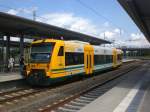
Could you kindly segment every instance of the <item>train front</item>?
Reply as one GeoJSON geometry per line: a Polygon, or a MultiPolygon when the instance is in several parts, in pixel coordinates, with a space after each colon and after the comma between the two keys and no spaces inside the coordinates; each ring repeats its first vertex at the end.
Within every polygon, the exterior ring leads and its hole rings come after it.
{"type": "Polygon", "coordinates": [[[40,41],[36,41],[32,43],[31,48],[30,56],[29,60],[30,60],[27,66],[27,76],[26,78],[29,83],[29,84],[34,85],[49,85],[50,83],[49,79],[50,79],[48,75],[49,75],[50,68],[50,64],[53,50],[54,46],[54,43],[50,42],[49,43],[45,42],[38,40],[40,41]]]}

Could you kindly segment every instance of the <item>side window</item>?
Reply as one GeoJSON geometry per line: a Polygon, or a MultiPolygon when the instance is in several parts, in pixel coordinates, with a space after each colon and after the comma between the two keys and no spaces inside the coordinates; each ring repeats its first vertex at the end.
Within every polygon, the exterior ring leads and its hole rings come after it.
{"type": "Polygon", "coordinates": [[[58,56],[64,56],[64,46],[61,46],[58,53],[58,56]]]}
{"type": "Polygon", "coordinates": [[[65,52],[65,61],[66,65],[71,65],[84,64],[84,57],[83,53],[76,53],[72,52],[74,53],[70,52],[65,52]]]}

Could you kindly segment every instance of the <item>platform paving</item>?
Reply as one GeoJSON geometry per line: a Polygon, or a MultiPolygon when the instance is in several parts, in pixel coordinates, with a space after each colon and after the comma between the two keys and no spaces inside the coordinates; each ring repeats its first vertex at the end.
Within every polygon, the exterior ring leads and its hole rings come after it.
{"type": "Polygon", "coordinates": [[[0,72],[0,83],[3,82],[5,82],[10,81],[23,79],[23,75],[22,77],[19,72],[10,72],[6,73],[0,72]]]}
{"type": "MultiPolygon", "coordinates": [[[[147,86],[149,86],[145,92],[144,95],[143,99],[140,106],[139,107],[138,112],[150,112],[150,84],[147,86]]],[[[150,72],[149,71],[149,73],[150,73],[150,72]]]]}
{"type": "Polygon", "coordinates": [[[110,90],[105,94],[101,96],[89,104],[82,108],[79,112],[150,112],[150,105],[149,107],[150,101],[150,62],[148,61],[139,68],[133,71],[128,73],[128,77],[120,83],[110,90]]]}

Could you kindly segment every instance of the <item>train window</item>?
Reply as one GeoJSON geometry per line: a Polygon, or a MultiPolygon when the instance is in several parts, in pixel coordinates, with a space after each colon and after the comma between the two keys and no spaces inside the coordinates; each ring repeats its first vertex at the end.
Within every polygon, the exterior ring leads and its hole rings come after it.
{"type": "Polygon", "coordinates": [[[106,55],[106,63],[112,63],[112,55],[106,55]]]}
{"type": "Polygon", "coordinates": [[[105,63],[104,62],[104,56],[102,55],[94,55],[94,64],[96,65],[105,63]]]}
{"type": "Polygon", "coordinates": [[[111,55],[111,64],[113,61],[113,55],[111,55]]]}
{"type": "Polygon", "coordinates": [[[64,56],[64,46],[61,46],[58,53],[58,56],[64,56]]]}
{"type": "Polygon", "coordinates": [[[90,61],[90,69],[92,66],[92,57],[93,56],[89,55],[90,61]]]}
{"type": "Polygon", "coordinates": [[[112,55],[94,55],[94,63],[95,65],[108,63],[112,63],[112,58],[113,60],[112,55]]]}
{"type": "Polygon", "coordinates": [[[83,53],[78,53],[70,52],[66,52],[65,55],[65,61],[66,65],[71,65],[84,64],[84,57],[83,53]]]}
{"type": "Polygon", "coordinates": [[[33,63],[48,63],[49,62],[51,58],[51,54],[52,54],[55,43],[40,43],[38,44],[32,44],[31,49],[30,62],[33,63]]]}
{"type": "Polygon", "coordinates": [[[110,63],[110,55],[106,55],[106,61],[107,59],[106,63],[110,63]]]}
{"type": "Polygon", "coordinates": [[[65,53],[65,61],[66,65],[73,65],[74,60],[72,54],[70,53],[65,53]]]}
{"type": "Polygon", "coordinates": [[[109,59],[109,56],[107,55],[105,55],[105,63],[108,63],[109,59]]]}
{"type": "Polygon", "coordinates": [[[89,65],[88,56],[87,54],[87,56],[87,69],[89,65]]]}
{"type": "Polygon", "coordinates": [[[94,55],[94,65],[97,65],[97,55],[94,55]]]}

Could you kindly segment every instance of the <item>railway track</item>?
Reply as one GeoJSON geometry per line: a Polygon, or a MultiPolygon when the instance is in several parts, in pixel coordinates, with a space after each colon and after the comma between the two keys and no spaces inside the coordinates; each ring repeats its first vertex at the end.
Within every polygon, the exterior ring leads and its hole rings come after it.
{"type": "Polygon", "coordinates": [[[100,86],[96,88],[94,87],[95,88],[91,88],[87,90],[82,91],[74,95],[72,95],[68,97],[67,97],[59,102],[56,103],[52,105],[48,105],[44,108],[41,108],[37,111],[42,112],[76,112],[86,105],[98,98],[98,97],[102,95],[113,87],[117,82],[115,80],[115,84],[114,82],[110,84],[110,83],[105,84],[107,85],[100,86]]]}
{"type": "Polygon", "coordinates": [[[13,93],[25,90],[28,88],[20,88],[16,89],[7,91],[0,91],[0,96],[2,96],[13,93]]]}
{"type": "Polygon", "coordinates": [[[22,89],[18,90],[9,92],[3,93],[0,94],[0,104],[3,104],[8,103],[15,100],[19,99],[23,97],[27,97],[27,96],[43,91],[40,89],[35,90],[37,89],[22,89]]]}
{"type": "Polygon", "coordinates": [[[117,76],[103,83],[96,84],[91,87],[77,93],[73,95],[71,95],[54,103],[50,105],[44,106],[46,107],[40,108],[39,107],[38,112],[76,112],[80,110],[81,108],[90,103],[96,99],[100,96],[102,95],[115,86],[120,81],[124,78],[123,77],[119,77],[122,75],[127,73],[131,71],[135,68],[137,67],[131,67],[131,68],[125,71],[125,70],[117,76]],[[112,80],[115,79],[117,80],[112,80]]]}
{"type": "MultiPolygon", "coordinates": [[[[137,66],[134,65],[133,67],[132,64],[127,64],[121,68],[124,69],[123,73],[118,72],[121,70],[110,71],[112,72],[106,73],[107,74],[112,74],[111,78],[109,77],[105,78],[105,81],[104,81],[100,83],[102,84],[94,82],[96,83],[95,86],[92,80],[93,85],[94,86],[91,86],[92,84],[89,84],[87,89],[84,88],[87,86],[84,86],[78,90],[75,91],[77,92],[73,92],[76,89],[78,88],[75,87],[76,83],[82,83],[82,81],[73,82],[72,84],[68,84],[53,88],[35,89],[31,88],[25,89],[16,90],[8,92],[0,93],[0,107],[4,107],[1,109],[7,108],[7,110],[14,110],[15,112],[19,112],[23,109],[24,110],[29,107],[24,105],[28,104],[30,109],[30,105],[29,102],[33,102],[36,100],[43,99],[47,96],[48,98],[48,96],[60,93],[69,95],[72,90],[73,93],[71,93],[72,95],[68,97],[64,96],[62,99],[59,94],[57,98],[52,99],[54,100],[47,98],[48,102],[49,101],[53,101],[54,104],[55,105],[47,105],[45,109],[45,106],[42,106],[38,111],[44,111],[44,112],[48,110],[49,112],[49,110],[47,107],[51,108],[50,110],[54,110],[52,109],[56,110],[56,108],[54,109],[54,107],[55,107],[59,108],[58,104],[59,105],[65,104],[63,105],[65,106],[69,106],[69,105],[75,108],[76,106],[80,107],[78,105],[70,105],[74,102],[71,102],[72,100],[77,101],[75,100],[76,98],[80,101],[77,104],[81,101],[86,99],[89,100],[84,102],[89,103],[90,100],[91,102],[92,101],[100,95],[103,94],[111,88],[111,86],[105,87],[99,87],[104,89],[97,89],[100,90],[97,95],[92,93],[95,93],[93,92],[88,93],[90,94],[86,94],[88,90],[89,91],[94,91],[94,89],[101,85],[103,85],[103,83],[105,83],[118,77],[123,74],[125,74],[125,70],[126,72],[126,73],[134,69],[132,68],[137,66]],[[58,103],[57,100],[62,101],[58,103]],[[18,106],[20,109],[17,110],[18,106]],[[88,95],[92,95],[90,96],[88,98],[88,95]],[[113,74],[117,74],[118,75],[113,75],[113,74]],[[18,104],[15,103],[19,102],[18,103],[18,104]],[[80,91],[83,90],[85,91],[80,91]],[[22,106],[23,104],[23,108],[22,106]],[[57,102],[57,105],[56,103],[57,102]],[[72,103],[69,103],[70,102],[72,103]]],[[[87,80],[91,80],[91,78],[90,78],[83,80],[83,82],[87,80]]],[[[97,77],[98,76],[96,76],[92,79],[96,81],[98,79],[93,79],[97,77]]],[[[60,109],[65,107],[61,106],[60,107],[60,109]]],[[[37,111],[37,106],[36,109],[32,109],[35,111],[35,110],[37,111]]],[[[86,83],[82,85],[87,85],[86,83]]],[[[23,111],[23,112],[27,112],[28,110],[27,111],[23,111]]],[[[32,110],[31,108],[31,112],[33,112],[32,110]]],[[[97,91],[96,89],[95,92],[97,91]]],[[[89,83],[91,83],[90,81],[89,83]]],[[[39,107],[41,107],[40,105],[39,107]]],[[[87,82],[88,84],[88,81],[87,82]]]]}

